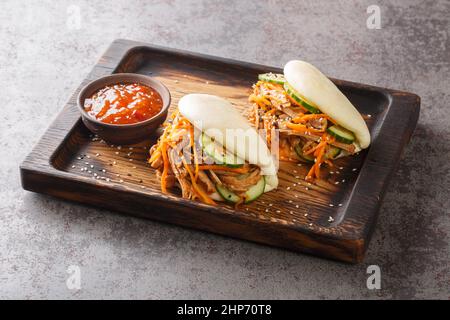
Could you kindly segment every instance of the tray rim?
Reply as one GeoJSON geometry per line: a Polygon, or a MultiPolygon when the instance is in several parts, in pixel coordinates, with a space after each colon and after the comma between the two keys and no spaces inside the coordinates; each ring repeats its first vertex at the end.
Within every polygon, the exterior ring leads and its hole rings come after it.
{"type": "MultiPolygon", "coordinates": [[[[104,74],[115,73],[129,55],[136,51],[145,49],[166,51],[195,58],[205,59],[247,68],[260,69],[277,72],[280,68],[214,56],[123,39],[118,39],[113,42],[88,75],[74,92],[56,118],[50,125],[33,149],[27,156],[20,166],[23,189],[37,191],[29,187],[27,177],[34,177],[44,176],[51,179],[68,182],[68,180],[95,188],[104,185],[112,190],[119,190],[123,189],[137,197],[144,197],[151,201],[165,199],[167,203],[176,199],[178,204],[193,209],[199,209],[210,214],[228,214],[246,217],[246,222],[254,224],[255,220],[248,217],[242,212],[223,207],[217,208],[200,203],[191,201],[170,195],[165,195],[147,189],[143,191],[112,186],[108,183],[87,178],[70,172],[59,170],[52,165],[52,158],[77,126],[80,119],[76,120],[70,125],[65,124],[65,138],[61,140],[51,153],[40,156],[40,166],[36,167],[35,161],[29,161],[32,155],[36,158],[36,151],[42,144],[44,140],[51,140],[52,129],[60,129],[60,121],[64,122],[65,111],[74,104],[74,98],[85,83],[104,74]],[[116,57],[111,57],[113,51],[116,57]]],[[[398,148],[388,164],[389,168],[381,179],[382,183],[373,191],[373,195],[376,200],[367,210],[367,220],[358,231],[350,234],[345,232],[337,234],[332,232],[326,232],[319,226],[309,228],[298,225],[286,225],[279,222],[270,221],[258,221],[264,224],[268,223],[277,224],[277,228],[287,228],[293,231],[308,235],[312,237],[319,236],[332,240],[348,242],[349,246],[354,248],[354,256],[348,262],[361,262],[378,215],[378,210],[388,183],[404,149],[407,142],[398,148]]],[[[379,129],[380,134],[388,116],[393,117],[392,111],[396,105],[406,104],[411,107],[410,116],[405,122],[408,132],[407,137],[409,141],[417,123],[420,107],[420,97],[414,94],[402,91],[331,78],[337,84],[341,86],[353,87],[382,93],[389,101],[388,112],[386,113],[379,129]]],[[[360,182],[361,176],[366,167],[366,162],[372,159],[373,147],[370,147],[348,200],[349,208],[357,195],[353,194],[360,182]]],[[[56,195],[50,190],[39,190],[38,192],[56,195]]],[[[70,200],[74,200],[67,196],[55,195],[70,200]]],[[[348,212],[345,216],[341,223],[347,219],[348,212]]],[[[353,216],[349,215],[349,219],[353,216]]]]}

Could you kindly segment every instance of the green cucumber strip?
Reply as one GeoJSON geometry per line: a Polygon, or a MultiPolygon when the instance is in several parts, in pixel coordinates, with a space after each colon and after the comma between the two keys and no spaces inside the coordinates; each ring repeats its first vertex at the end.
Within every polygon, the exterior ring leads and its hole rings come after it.
{"type": "Polygon", "coordinates": [[[319,109],[311,105],[304,101],[296,91],[286,82],[285,81],[284,88],[285,90],[288,95],[295,101],[301,105],[310,112],[315,114],[319,114],[322,113],[319,109]]]}
{"type": "Polygon", "coordinates": [[[241,167],[244,163],[238,157],[231,153],[225,150],[224,147],[215,142],[208,136],[203,132],[201,137],[203,150],[207,155],[213,159],[215,163],[221,165],[225,165],[229,167],[241,167]]]}
{"type": "Polygon", "coordinates": [[[280,84],[282,85],[284,84],[286,80],[285,81],[284,75],[280,74],[268,73],[264,73],[266,74],[259,74],[258,77],[259,80],[276,84],[280,84]]]}
{"type": "Polygon", "coordinates": [[[351,144],[354,140],[355,142],[355,137],[353,133],[350,131],[344,128],[337,125],[333,125],[327,129],[327,131],[331,136],[335,137],[337,141],[348,144],[351,144]]]}
{"type": "Polygon", "coordinates": [[[313,163],[314,161],[314,157],[311,155],[305,155],[302,150],[302,148],[298,143],[294,148],[294,150],[299,158],[304,161],[309,163],[313,163]]]}

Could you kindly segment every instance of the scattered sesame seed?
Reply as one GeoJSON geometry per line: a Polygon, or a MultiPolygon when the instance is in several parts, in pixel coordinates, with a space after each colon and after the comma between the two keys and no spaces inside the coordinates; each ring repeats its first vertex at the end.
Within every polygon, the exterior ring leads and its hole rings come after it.
{"type": "Polygon", "coordinates": [[[134,159],[129,159],[130,162],[134,161],[132,160],[134,159]]]}
{"type": "Polygon", "coordinates": [[[280,213],[281,211],[280,210],[276,210],[276,213],[280,213]]]}
{"type": "Polygon", "coordinates": [[[357,168],[353,168],[352,170],[353,172],[357,170],[357,168]]]}
{"type": "Polygon", "coordinates": [[[121,183],[125,182],[121,179],[121,180],[118,181],[121,183]]]}
{"type": "Polygon", "coordinates": [[[297,173],[297,170],[293,170],[294,173],[297,173]]]}
{"type": "Polygon", "coordinates": [[[329,205],[330,207],[334,207],[334,205],[330,203],[329,205]]]}
{"type": "Polygon", "coordinates": [[[89,159],[90,159],[90,156],[89,155],[85,156],[89,159]]]}
{"type": "Polygon", "coordinates": [[[90,168],[94,168],[94,165],[90,165],[90,168]]]}
{"type": "Polygon", "coordinates": [[[85,165],[89,165],[89,162],[85,162],[85,165]]]}
{"type": "Polygon", "coordinates": [[[146,186],[141,186],[142,189],[146,188],[144,187],[146,186]]]}
{"type": "Polygon", "coordinates": [[[309,190],[309,188],[307,187],[305,187],[305,190],[309,190]]]}
{"type": "Polygon", "coordinates": [[[117,162],[115,161],[113,161],[114,166],[117,162]]]}
{"type": "Polygon", "coordinates": [[[334,220],[334,218],[330,216],[329,215],[328,222],[333,222],[334,220]]]}
{"type": "Polygon", "coordinates": [[[310,228],[312,226],[314,225],[311,223],[309,223],[310,228]]]}
{"type": "Polygon", "coordinates": [[[298,204],[294,207],[299,208],[299,205],[298,204]]]}
{"type": "Polygon", "coordinates": [[[373,116],[371,114],[367,114],[367,117],[370,118],[373,116]]]}
{"type": "Polygon", "coordinates": [[[267,208],[266,207],[265,212],[268,212],[270,210],[267,208]]]}
{"type": "Polygon", "coordinates": [[[331,176],[333,174],[335,173],[332,171],[330,171],[331,176]]]}
{"type": "Polygon", "coordinates": [[[118,155],[120,153],[116,151],[115,154],[118,155]]]}
{"type": "Polygon", "coordinates": [[[287,187],[286,190],[290,190],[290,187],[287,187]]]}
{"type": "Polygon", "coordinates": [[[339,183],[339,181],[337,181],[333,184],[338,185],[339,183]]]}
{"type": "Polygon", "coordinates": [[[121,150],[122,147],[121,146],[117,146],[117,149],[120,150],[121,150]]]}
{"type": "Polygon", "coordinates": [[[339,167],[340,170],[343,170],[345,168],[343,167],[339,167]]]}
{"type": "Polygon", "coordinates": [[[75,168],[77,166],[73,165],[72,164],[72,168],[75,168]]]}
{"type": "Polygon", "coordinates": [[[307,217],[308,217],[308,213],[305,213],[304,216],[307,217]]]}
{"type": "Polygon", "coordinates": [[[338,205],[339,207],[343,207],[341,206],[344,204],[340,203],[338,205]]]}
{"type": "Polygon", "coordinates": [[[101,172],[106,173],[106,170],[104,169],[101,170],[103,171],[101,172]]]}
{"type": "Polygon", "coordinates": [[[289,211],[290,214],[294,214],[293,213],[292,209],[291,211],[289,211]]]}
{"type": "Polygon", "coordinates": [[[297,166],[301,167],[303,165],[300,163],[298,163],[297,166]]]}
{"type": "Polygon", "coordinates": [[[110,180],[110,178],[106,178],[106,181],[109,182],[110,180]]]}
{"type": "Polygon", "coordinates": [[[291,203],[294,201],[290,200],[287,202],[291,203]]]}
{"type": "Polygon", "coordinates": [[[88,173],[91,174],[93,172],[90,170],[88,170],[88,173]]]}
{"type": "Polygon", "coordinates": [[[94,177],[97,177],[99,175],[96,173],[94,173],[94,177]]]}
{"type": "Polygon", "coordinates": [[[347,180],[344,179],[343,178],[341,182],[343,183],[347,180]]]}
{"type": "Polygon", "coordinates": [[[299,176],[295,176],[296,179],[299,179],[301,177],[299,176]]]}
{"type": "Polygon", "coordinates": [[[138,168],[136,166],[132,166],[133,170],[134,169],[138,168]]]}
{"type": "Polygon", "coordinates": [[[129,147],[129,150],[133,150],[134,148],[133,147],[129,147]]]}
{"type": "Polygon", "coordinates": [[[294,187],[296,187],[298,185],[294,183],[293,186],[294,187]]]}
{"type": "Polygon", "coordinates": [[[270,208],[272,206],[274,205],[271,203],[269,203],[270,208]]]}

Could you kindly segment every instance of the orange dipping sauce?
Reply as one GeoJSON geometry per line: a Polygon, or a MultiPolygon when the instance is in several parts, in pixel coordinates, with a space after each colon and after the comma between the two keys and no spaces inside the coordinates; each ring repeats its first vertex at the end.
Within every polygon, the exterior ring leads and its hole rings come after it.
{"type": "Polygon", "coordinates": [[[156,115],[161,111],[163,104],[162,98],[157,91],[150,87],[136,83],[130,84],[116,84],[112,86],[107,86],[94,93],[90,98],[85,100],[84,105],[85,111],[94,118],[102,122],[112,124],[132,124],[144,121],[156,115]]]}

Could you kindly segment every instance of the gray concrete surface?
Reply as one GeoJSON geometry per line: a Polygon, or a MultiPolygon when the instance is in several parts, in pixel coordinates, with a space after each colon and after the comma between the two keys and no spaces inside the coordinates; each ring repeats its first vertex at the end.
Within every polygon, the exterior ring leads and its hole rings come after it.
{"type": "Polygon", "coordinates": [[[29,1],[1,0],[0,7],[0,87],[2,107],[0,118],[0,298],[268,298],[370,298],[450,298],[450,164],[449,92],[450,50],[450,1],[386,1],[222,1],[29,1]],[[417,130],[400,163],[382,206],[377,226],[364,264],[353,266],[154,222],[142,220],[74,204],[23,191],[20,186],[18,165],[34,145],[63,105],[110,43],[117,38],[125,38],[266,64],[280,66],[290,58],[301,58],[316,64],[333,77],[415,92],[422,97],[422,109],[417,130]],[[373,263],[381,267],[381,290],[368,290],[366,268],[373,263]],[[381,30],[366,28],[367,6],[377,4],[381,9],[381,30]],[[81,290],[69,290],[66,286],[68,265],[78,265],[81,271],[81,290]],[[78,30],[76,14],[79,8],[81,19],[78,30]]]}

